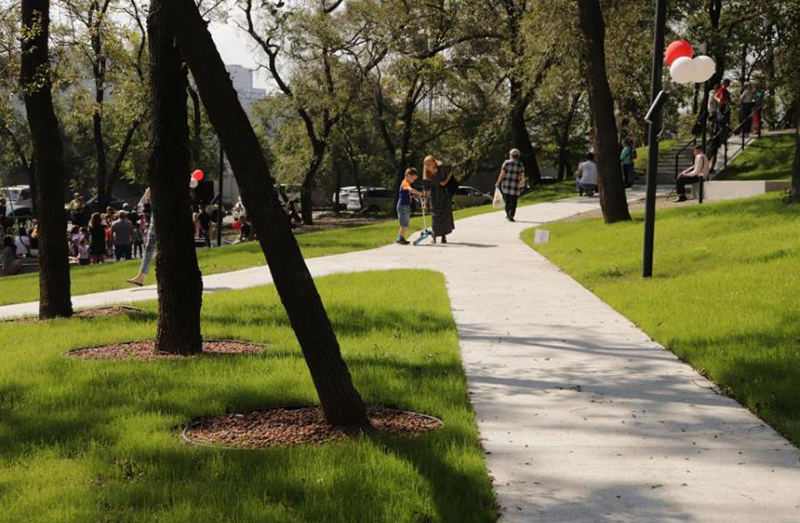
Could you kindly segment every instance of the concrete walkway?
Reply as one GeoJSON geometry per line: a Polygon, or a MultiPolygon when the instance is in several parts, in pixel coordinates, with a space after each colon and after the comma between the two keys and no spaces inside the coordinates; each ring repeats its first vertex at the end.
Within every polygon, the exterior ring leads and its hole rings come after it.
{"type": "MultiPolygon", "coordinates": [[[[737,403],[716,393],[712,384],[653,341],[631,323],[518,239],[522,229],[596,208],[598,200],[572,199],[520,208],[517,224],[508,223],[497,213],[461,220],[448,245],[395,246],[307,261],[315,277],[330,273],[399,268],[428,268],[444,272],[460,337],[463,360],[488,464],[503,511],[503,522],[605,522],[800,523],[800,452],[737,403]]],[[[261,267],[204,278],[207,291],[238,289],[270,282],[268,269],[261,267]]],[[[155,298],[153,287],[73,298],[77,307],[155,298]]],[[[35,303],[0,308],[0,317],[36,312],[35,303]]]]}

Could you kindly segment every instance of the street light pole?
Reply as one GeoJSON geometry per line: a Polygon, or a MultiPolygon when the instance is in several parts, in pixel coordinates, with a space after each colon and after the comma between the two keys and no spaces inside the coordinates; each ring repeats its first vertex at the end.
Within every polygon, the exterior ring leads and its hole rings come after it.
{"type": "Polygon", "coordinates": [[[649,150],[647,174],[643,261],[643,277],[648,278],[652,276],[653,270],[653,260],[656,204],[656,190],[659,155],[658,137],[662,124],[662,109],[655,104],[662,90],[662,83],[666,18],[667,8],[667,0],[655,0],[656,12],[655,21],[651,100],[655,108],[649,126],[649,150]]]}
{"type": "Polygon", "coordinates": [[[219,189],[218,198],[217,221],[218,219],[217,227],[218,247],[222,245],[222,234],[224,214],[223,211],[223,191],[224,169],[224,150],[220,142],[219,159],[219,189]]]}

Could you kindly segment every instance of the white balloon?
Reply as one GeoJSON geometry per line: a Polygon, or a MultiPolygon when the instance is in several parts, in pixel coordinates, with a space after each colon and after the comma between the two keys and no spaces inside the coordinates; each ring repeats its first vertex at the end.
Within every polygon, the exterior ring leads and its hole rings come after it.
{"type": "Polygon", "coordinates": [[[693,61],[695,65],[695,73],[694,82],[701,83],[707,81],[716,73],[716,65],[714,61],[711,57],[704,55],[694,57],[693,61]]]}
{"type": "Polygon", "coordinates": [[[196,179],[192,178],[191,177],[189,184],[190,188],[192,188],[193,189],[198,187],[199,183],[196,179]]]}
{"type": "Polygon", "coordinates": [[[685,84],[692,83],[695,79],[696,66],[691,57],[681,57],[674,61],[670,68],[671,77],[677,84],[685,84]]]}

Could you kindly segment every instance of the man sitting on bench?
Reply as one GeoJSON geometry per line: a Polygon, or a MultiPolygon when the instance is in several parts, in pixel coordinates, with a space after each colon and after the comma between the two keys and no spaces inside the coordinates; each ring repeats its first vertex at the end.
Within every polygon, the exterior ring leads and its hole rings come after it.
{"type": "Polygon", "coordinates": [[[710,162],[704,153],[702,146],[696,146],[693,150],[695,160],[693,166],[679,174],[676,183],[676,191],[678,195],[678,202],[683,202],[687,201],[686,194],[686,185],[698,183],[707,178],[710,171],[710,162]]]}

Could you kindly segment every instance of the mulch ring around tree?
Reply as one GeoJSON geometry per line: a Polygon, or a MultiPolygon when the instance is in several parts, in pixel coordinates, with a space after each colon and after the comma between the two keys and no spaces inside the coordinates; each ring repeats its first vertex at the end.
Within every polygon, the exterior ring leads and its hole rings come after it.
{"type": "MultiPolygon", "coordinates": [[[[320,406],[307,406],[303,407],[280,407],[240,414],[228,414],[196,420],[183,430],[182,438],[185,442],[193,444],[231,448],[258,448],[312,444],[318,444],[348,439],[353,435],[346,430],[327,424],[320,406]]],[[[444,424],[441,420],[424,414],[403,411],[381,406],[372,406],[367,408],[367,413],[377,435],[413,437],[441,428],[444,424]]]]}
{"type": "Polygon", "coordinates": [[[146,340],[144,341],[124,342],[94,347],[76,349],[66,352],[64,357],[80,359],[111,360],[139,360],[143,361],[183,359],[196,356],[235,355],[253,355],[262,353],[267,349],[265,345],[242,341],[230,340],[204,340],[202,353],[198,355],[183,355],[157,352],[155,348],[155,341],[146,340]]]}
{"type": "MultiPolygon", "coordinates": [[[[73,314],[72,318],[86,319],[90,319],[114,316],[124,314],[141,314],[146,312],[142,309],[128,306],[107,306],[103,307],[94,308],[77,311],[73,314]]],[[[50,321],[48,320],[41,320],[36,317],[28,317],[8,320],[3,322],[25,324],[36,323],[42,321],[50,321]]]]}

